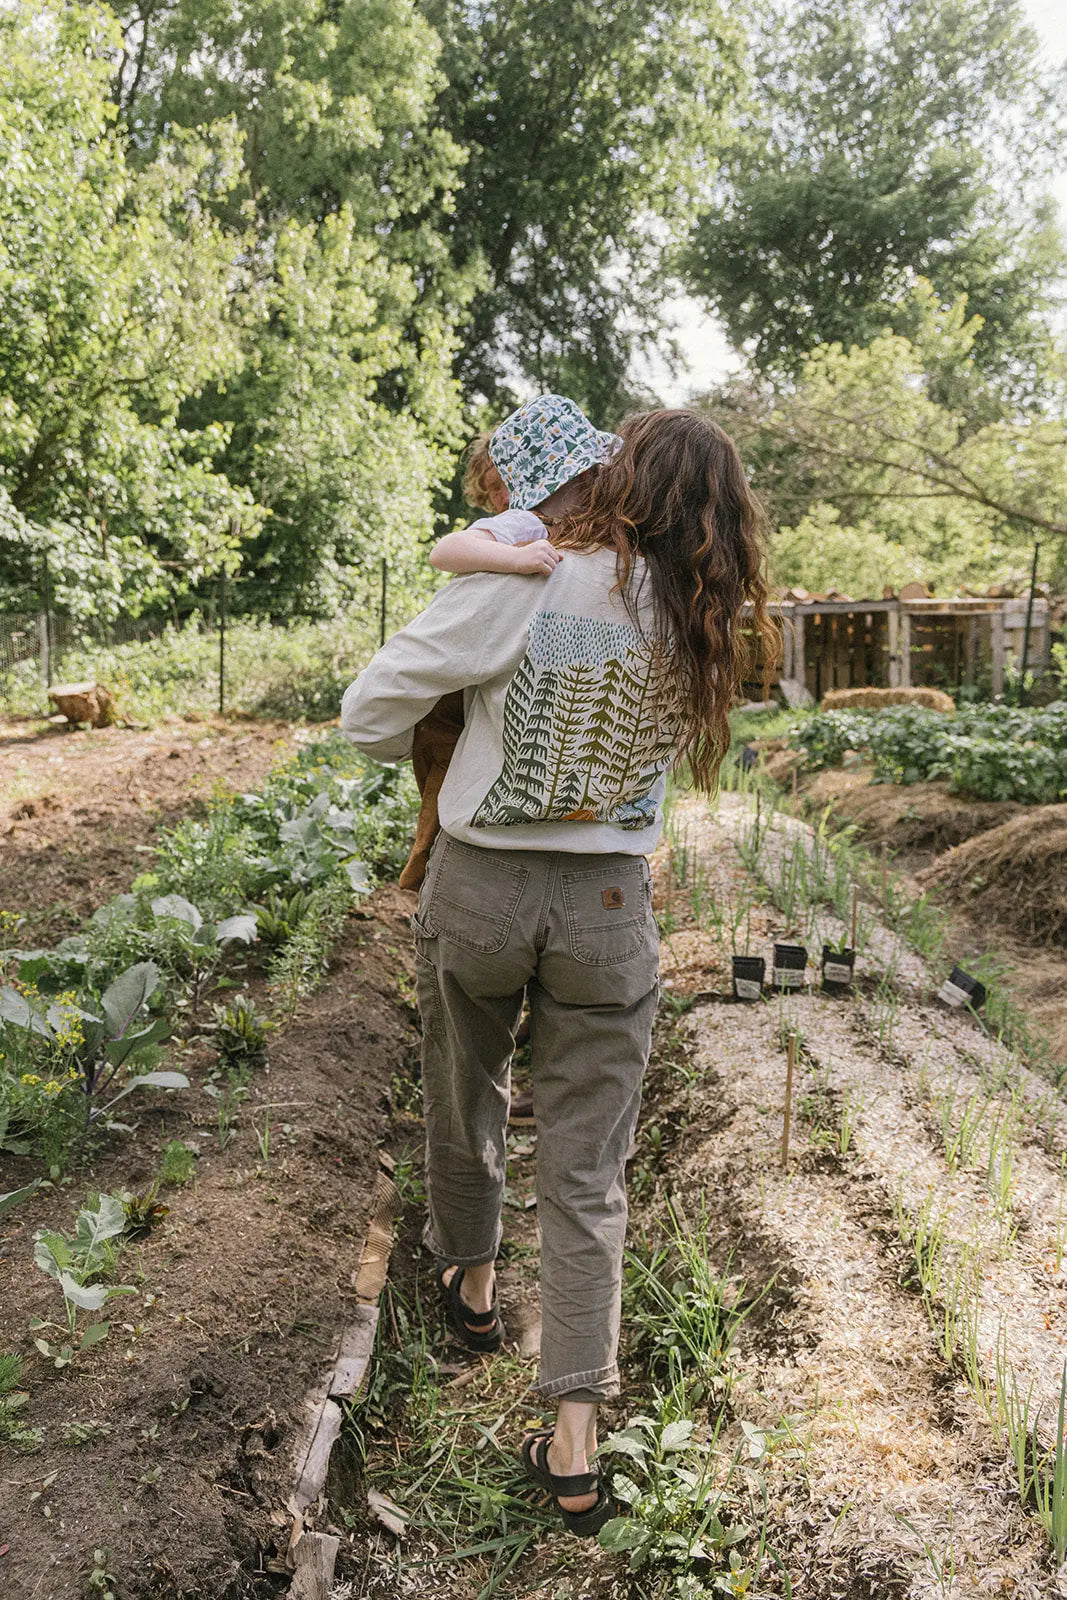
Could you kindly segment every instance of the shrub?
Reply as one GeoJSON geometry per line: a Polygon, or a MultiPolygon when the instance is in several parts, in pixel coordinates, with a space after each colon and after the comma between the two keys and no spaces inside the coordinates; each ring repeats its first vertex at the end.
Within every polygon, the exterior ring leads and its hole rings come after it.
{"type": "Polygon", "coordinates": [[[953,791],[992,801],[1015,801],[1032,804],[1048,804],[1067,797],[1067,751],[1052,749],[1040,744],[1022,744],[1002,739],[961,737],[954,740],[951,760],[950,785],[953,791]]]}
{"type": "Polygon", "coordinates": [[[817,768],[839,765],[846,751],[866,749],[871,723],[876,713],[857,711],[838,711],[830,710],[813,714],[802,722],[794,724],[789,733],[791,743],[806,750],[809,766],[817,768]]]}

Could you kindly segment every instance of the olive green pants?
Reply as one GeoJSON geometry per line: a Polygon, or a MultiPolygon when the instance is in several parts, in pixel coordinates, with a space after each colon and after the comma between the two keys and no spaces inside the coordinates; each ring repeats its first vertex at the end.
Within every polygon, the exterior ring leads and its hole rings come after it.
{"type": "Polygon", "coordinates": [[[530,1005],[533,1091],[537,1133],[537,1197],[541,1239],[542,1340],[539,1391],[547,1398],[607,1399],[619,1392],[617,1360],[622,1262],[627,1215],[624,1166],[636,1123],[658,992],[658,938],[644,857],[474,848],[441,834],[434,848],[415,918],[417,981],[423,1028],[423,1072],[429,1216],[424,1240],[437,1257],[464,1266],[495,1260],[500,1243],[510,1059],[525,989],[530,1005]]]}

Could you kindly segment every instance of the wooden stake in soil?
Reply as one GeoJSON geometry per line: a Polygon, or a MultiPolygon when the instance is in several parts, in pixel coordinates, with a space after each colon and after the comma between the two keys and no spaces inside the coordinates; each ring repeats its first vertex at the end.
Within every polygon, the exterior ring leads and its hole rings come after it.
{"type": "Polygon", "coordinates": [[[857,944],[858,910],[858,886],[853,883],[851,898],[851,919],[850,942],[849,948],[855,951],[857,944]]]}
{"type": "Polygon", "coordinates": [[[881,849],[881,893],[883,906],[888,908],[888,843],[883,841],[881,849]]]}
{"type": "Polygon", "coordinates": [[[793,1030],[789,1036],[787,1046],[787,1067],[783,1133],[781,1151],[781,1160],[783,1167],[787,1165],[788,1161],[791,1120],[791,1107],[795,1061],[796,1034],[793,1030]]]}

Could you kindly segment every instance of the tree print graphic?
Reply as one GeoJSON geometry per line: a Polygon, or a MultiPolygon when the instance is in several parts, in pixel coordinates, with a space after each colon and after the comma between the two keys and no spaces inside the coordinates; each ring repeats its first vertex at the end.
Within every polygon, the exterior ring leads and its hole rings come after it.
{"type": "Polygon", "coordinates": [[[635,830],[654,822],[653,787],[670,762],[679,725],[677,703],[659,654],[634,626],[545,611],[532,620],[528,650],[509,687],[505,703],[502,771],[476,812],[472,823],[479,827],[557,820],[604,822],[635,830]]]}

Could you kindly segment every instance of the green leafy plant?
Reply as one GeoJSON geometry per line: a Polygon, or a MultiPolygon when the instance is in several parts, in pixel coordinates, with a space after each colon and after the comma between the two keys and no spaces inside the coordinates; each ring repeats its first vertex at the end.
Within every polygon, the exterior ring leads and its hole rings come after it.
{"type": "Polygon", "coordinates": [[[160,1170],[160,1183],[169,1186],[181,1186],[188,1182],[195,1172],[196,1152],[178,1138],[170,1141],[163,1147],[160,1170]]]}
{"type": "Polygon", "coordinates": [[[691,1417],[670,1418],[667,1412],[655,1417],[640,1414],[604,1441],[597,1456],[625,1458],[625,1472],[614,1466],[610,1474],[613,1492],[628,1508],[628,1515],[610,1520],[599,1532],[598,1541],[605,1550],[627,1555],[631,1572],[660,1568],[670,1575],[674,1594],[693,1597],[701,1593],[745,1595],[755,1574],[742,1560],[737,1547],[752,1537],[753,1527],[735,1519],[738,1496],[729,1494],[738,1459],[736,1454],[724,1470],[717,1461],[715,1450],[721,1419],[710,1440],[698,1440],[691,1417]]]}
{"type": "Polygon", "coordinates": [[[67,1336],[65,1342],[55,1344],[38,1335],[33,1343],[59,1369],[71,1363],[76,1356],[107,1337],[111,1325],[105,1321],[93,1322],[79,1332],[78,1312],[98,1313],[112,1297],[136,1294],[135,1288],[98,1281],[113,1271],[128,1217],[122,1200],[113,1195],[101,1195],[94,1205],[87,1205],[78,1212],[73,1236],[53,1230],[39,1230],[35,1235],[34,1259],[36,1266],[59,1286],[64,1298],[65,1324],[34,1318],[30,1329],[57,1328],[67,1336]]]}
{"type": "Polygon", "coordinates": [[[261,940],[271,949],[281,946],[293,937],[312,903],[312,893],[306,889],[297,889],[287,895],[277,889],[271,889],[264,903],[254,908],[261,940]]]}
{"type": "Polygon", "coordinates": [[[267,1060],[267,1039],[276,1026],[259,1008],[251,996],[239,995],[227,1004],[215,1005],[212,1037],[222,1066],[228,1071],[240,1071],[262,1067],[267,1060]]]}
{"type": "Polygon", "coordinates": [[[18,1419],[18,1414],[29,1401],[29,1394],[20,1388],[23,1361],[16,1355],[0,1355],[0,1443],[5,1443],[16,1449],[28,1452],[39,1448],[43,1440],[43,1431],[39,1428],[26,1427],[18,1419]]]}
{"type": "Polygon", "coordinates": [[[0,1021],[6,1029],[19,1029],[28,1040],[40,1047],[42,1065],[62,1068],[68,1083],[78,1080],[84,1097],[86,1123],[109,1114],[116,1104],[140,1087],[187,1088],[189,1080],[183,1073],[170,1071],[136,1071],[119,1084],[119,1070],[152,1063],[156,1058],[156,1047],[170,1032],[166,1018],[146,1019],[148,1004],[159,982],[159,971],[153,962],[142,962],[121,973],[99,998],[100,1014],[71,1003],[46,1006],[31,990],[0,987],[0,1021]]]}

